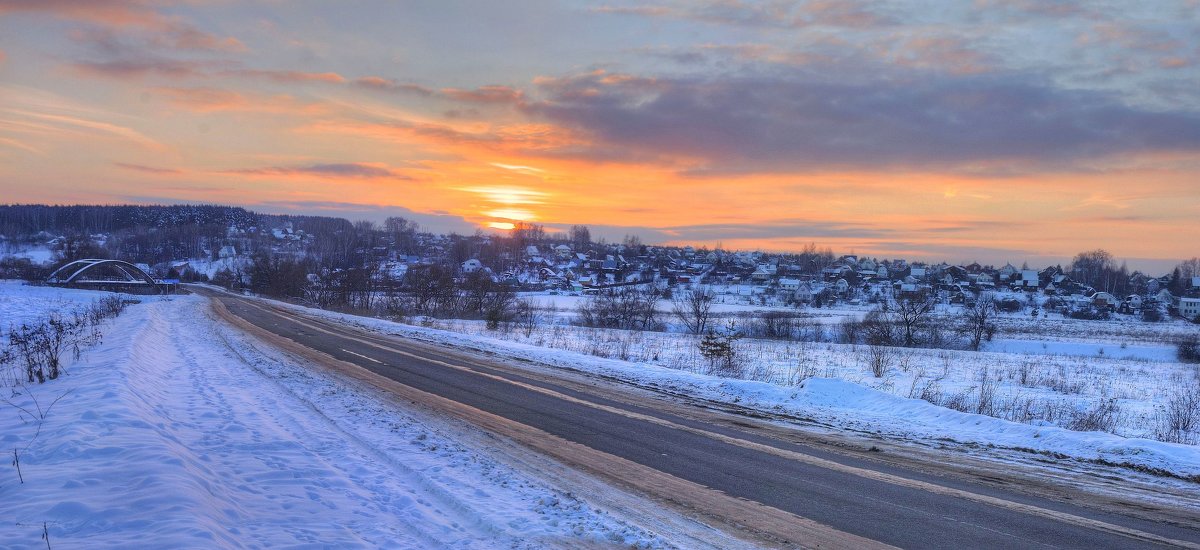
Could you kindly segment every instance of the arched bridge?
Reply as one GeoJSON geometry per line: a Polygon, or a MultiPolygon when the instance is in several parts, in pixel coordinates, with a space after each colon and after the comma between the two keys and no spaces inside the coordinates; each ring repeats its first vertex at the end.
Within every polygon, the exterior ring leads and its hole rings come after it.
{"type": "Polygon", "coordinates": [[[158,292],[164,290],[167,285],[155,279],[135,265],[125,261],[108,259],[81,259],[67,263],[51,273],[46,282],[51,285],[80,287],[127,291],[149,291],[158,292]]]}

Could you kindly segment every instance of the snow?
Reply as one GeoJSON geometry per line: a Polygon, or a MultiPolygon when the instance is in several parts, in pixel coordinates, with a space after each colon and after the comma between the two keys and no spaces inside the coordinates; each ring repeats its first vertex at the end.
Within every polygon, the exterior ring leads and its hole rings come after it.
{"type": "MultiPolygon", "coordinates": [[[[570,540],[580,545],[662,546],[659,538],[490,457],[486,449],[471,448],[447,435],[444,420],[399,407],[369,387],[309,368],[212,319],[205,298],[182,296],[136,304],[106,326],[104,343],[86,352],[58,381],[27,388],[2,388],[12,404],[0,403],[0,445],[20,449],[22,484],[14,467],[0,467],[0,548],[37,548],[45,521],[53,547],[140,547],[152,540],[155,547],[376,547],[535,548],[570,540]],[[57,400],[43,422],[17,411],[45,409],[57,400]]],[[[100,293],[44,289],[0,284],[0,302],[6,314],[33,317],[66,301],[85,304],[100,293]]]]}
{"type": "Polygon", "coordinates": [[[1073,342],[1015,339],[998,339],[986,344],[987,351],[1014,354],[1035,354],[1089,357],[1105,356],[1133,361],[1171,362],[1175,361],[1177,352],[1175,346],[1167,345],[1138,345],[1085,342],[1073,342]]]}
{"type": "Polygon", "coordinates": [[[34,264],[38,264],[42,265],[49,264],[55,261],[56,253],[48,247],[41,245],[35,245],[29,246],[12,244],[6,241],[0,240],[0,257],[27,258],[34,264]]]}
{"type": "Polygon", "coordinates": [[[196,272],[211,278],[218,272],[224,270],[235,271],[240,268],[244,268],[249,264],[249,260],[244,257],[228,257],[215,260],[204,258],[190,259],[186,260],[190,268],[196,272]]]}
{"type": "MultiPolygon", "coordinates": [[[[429,321],[438,326],[454,327],[456,332],[288,305],[298,311],[351,324],[382,333],[392,334],[619,379],[639,386],[771,412],[794,415],[858,431],[933,444],[944,441],[1005,448],[1085,461],[1098,461],[1190,477],[1200,476],[1200,447],[1099,432],[1078,432],[1040,422],[1029,424],[959,411],[896,394],[921,377],[925,367],[917,367],[906,373],[893,372],[887,380],[859,374],[854,381],[829,377],[834,367],[817,368],[814,376],[793,385],[786,382],[787,372],[776,371],[771,382],[723,378],[672,367],[679,358],[667,359],[674,352],[662,342],[676,340],[694,354],[695,342],[685,335],[656,333],[627,333],[633,344],[612,339],[611,334],[626,331],[602,331],[554,325],[533,337],[542,342],[557,335],[575,343],[574,350],[550,348],[489,336],[502,334],[484,329],[479,321],[429,321]],[[629,361],[593,355],[602,347],[608,355],[651,353],[662,358],[658,361],[629,361]],[[621,351],[622,346],[641,349],[621,351]]],[[[1135,413],[1137,404],[1152,408],[1167,386],[1186,379],[1188,367],[1104,359],[1132,370],[1123,373],[1130,379],[1106,383],[1067,372],[1066,377],[1083,392],[1101,384],[1105,392],[1120,392],[1135,413]],[[1124,387],[1146,378],[1154,384],[1143,387],[1124,387]],[[1158,374],[1150,376],[1146,366],[1153,365],[1158,374]]],[[[950,391],[964,390],[983,359],[1000,361],[1011,356],[1029,362],[1029,355],[912,350],[908,361],[940,361],[947,374],[941,383],[950,391]],[[951,367],[964,372],[958,380],[948,377],[951,367]]],[[[866,348],[832,344],[820,346],[844,354],[862,354],[866,348]]],[[[795,362],[793,344],[767,343],[790,349],[781,354],[795,362]]],[[[832,356],[818,353],[814,361],[818,363],[832,356]]],[[[507,337],[522,339],[517,330],[507,337]]],[[[1152,410],[1137,418],[1145,422],[1152,410]]],[[[766,365],[770,371],[782,361],[766,365]]]]}
{"type": "Polygon", "coordinates": [[[62,312],[68,312],[79,309],[96,300],[112,293],[67,289],[56,287],[28,285],[22,281],[0,280],[0,344],[6,342],[8,330],[11,326],[35,321],[43,317],[46,311],[55,310],[62,312]]]}

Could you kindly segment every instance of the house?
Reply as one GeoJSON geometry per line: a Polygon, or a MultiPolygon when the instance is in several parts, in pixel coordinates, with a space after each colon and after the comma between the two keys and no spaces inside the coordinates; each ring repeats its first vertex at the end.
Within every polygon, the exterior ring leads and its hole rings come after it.
{"type": "Polygon", "coordinates": [[[1092,303],[1097,307],[1108,308],[1114,308],[1119,305],[1119,300],[1113,295],[1107,292],[1097,292],[1091,296],[1092,303]]]}
{"type": "Polygon", "coordinates": [[[1021,289],[1035,289],[1039,287],[1039,273],[1034,270],[1021,270],[1014,287],[1021,289]]]}
{"type": "Polygon", "coordinates": [[[1197,320],[1200,316],[1200,298],[1185,297],[1179,299],[1178,309],[1181,316],[1190,320],[1197,320]]]}
{"type": "Polygon", "coordinates": [[[1124,313],[1133,313],[1141,310],[1144,304],[1142,297],[1135,294],[1133,294],[1126,297],[1126,298],[1120,309],[1124,313]]]}
{"type": "Polygon", "coordinates": [[[1190,277],[1189,290],[1191,291],[1200,291],[1200,277],[1190,277]]]}
{"type": "Polygon", "coordinates": [[[798,279],[794,279],[784,278],[779,281],[781,290],[788,292],[795,292],[799,288],[801,281],[798,279]]]}
{"type": "Polygon", "coordinates": [[[232,245],[224,245],[219,249],[218,254],[218,259],[225,259],[232,258],[237,256],[236,248],[232,245]]]}
{"type": "Polygon", "coordinates": [[[999,277],[1003,281],[1007,281],[1013,278],[1013,276],[1019,271],[1010,263],[1006,263],[998,272],[999,277]]]}
{"type": "Polygon", "coordinates": [[[461,265],[461,269],[464,274],[474,273],[478,271],[483,268],[482,263],[477,259],[470,259],[465,261],[461,265]]]}
{"type": "Polygon", "coordinates": [[[798,302],[806,303],[810,302],[819,294],[822,289],[820,288],[815,288],[811,283],[805,282],[801,282],[793,292],[793,299],[798,302]]]}

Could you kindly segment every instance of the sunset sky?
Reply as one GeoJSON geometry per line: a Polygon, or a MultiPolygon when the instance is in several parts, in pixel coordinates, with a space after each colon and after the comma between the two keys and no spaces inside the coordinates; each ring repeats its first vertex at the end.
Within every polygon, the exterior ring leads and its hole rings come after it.
{"type": "Polygon", "coordinates": [[[229,203],[267,212],[333,214],[361,220],[404,215],[435,231],[501,228],[521,219],[559,229],[579,222],[612,239],[631,232],[649,243],[723,244],[727,248],[789,250],[811,243],[873,256],[988,263],[1064,261],[1077,252],[1102,246],[1134,266],[1157,270],[1200,253],[1200,0],[1076,2],[1051,0],[584,3],[566,2],[409,2],[0,0],[0,203],[229,203]]]}

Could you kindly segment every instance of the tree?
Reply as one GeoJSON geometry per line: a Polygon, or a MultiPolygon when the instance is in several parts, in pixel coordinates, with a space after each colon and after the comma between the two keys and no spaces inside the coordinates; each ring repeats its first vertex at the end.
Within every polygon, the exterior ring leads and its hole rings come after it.
{"type": "Polygon", "coordinates": [[[711,313],[712,305],[715,299],[715,292],[708,286],[702,286],[688,291],[680,291],[674,294],[672,301],[672,312],[684,325],[691,334],[701,334],[707,329],[711,313]]]}
{"type": "Polygon", "coordinates": [[[587,248],[591,242],[590,231],[588,227],[584,225],[573,225],[570,231],[570,238],[576,250],[581,250],[587,248]]]}
{"type": "Polygon", "coordinates": [[[639,288],[632,286],[625,286],[618,289],[608,289],[580,303],[578,310],[578,323],[584,326],[607,328],[617,328],[631,330],[655,330],[658,325],[658,313],[656,306],[659,296],[657,289],[651,287],[639,288]]]}
{"type": "Polygon", "coordinates": [[[1120,291],[1118,287],[1126,283],[1128,278],[1126,273],[1124,281],[1121,281],[1121,275],[1112,254],[1102,249],[1098,249],[1080,253],[1074,257],[1070,267],[1070,274],[1076,281],[1096,289],[1114,293],[1120,291]]]}
{"type": "Polygon", "coordinates": [[[710,372],[728,376],[740,376],[734,343],[741,338],[741,334],[736,328],[735,324],[731,321],[723,331],[719,333],[710,330],[698,344],[701,355],[709,362],[710,372]]]}
{"type": "Polygon", "coordinates": [[[903,331],[904,339],[903,346],[912,348],[917,342],[917,332],[927,322],[934,309],[935,302],[929,294],[923,293],[898,299],[888,311],[903,331]]]}
{"type": "Polygon", "coordinates": [[[987,295],[982,295],[972,306],[964,308],[962,315],[964,325],[963,329],[968,336],[972,350],[978,351],[984,339],[990,340],[996,329],[995,320],[997,309],[994,297],[987,295]]]}
{"type": "Polygon", "coordinates": [[[453,277],[448,269],[439,265],[412,267],[406,274],[403,282],[412,297],[412,306],[416,313],[429,315],[447,311],[454,300],[455,292],[453,277]]]}
{"type": "Polygon", "coordinates": [[[873,346],[891,346],[897,344],[896,329],[897,323],[891,310],[885,304],[868,312],[861,323],[853,321],[844,320],[841,327],[846,343],[856,344],[860,333],[864,335],[866,343],[873,346]]]}
{"type": "Polygon", "coordinates": [[[531,300],[525,299],[518,299],[515,303],[513,309],[512,321],[521,329],[525,337],[528,339],[541,323],[542,317],[539,313],[536,305],[531,300]]]}
{"type": "Polygon", "coordinates": [[[528,243],[538,243],[545,239],[545,229],[542,225],[525,222],[516,222],[512,230],[511,234],[516,246],[523,247],[528,243]]]}
{"type": "Polygon", "coordinates": [[[402,254],[410,254],[417,251],[417,246],[416,235],[419,230],[418,224],[410,221],[402,217],[390,217],[385,220],[384,225],[385,231],[391,235],[395,249],[402,254]]]}
{"type": "Polygon", "coordinates": [[[1184,290],[1183,277],[1181,267],[1176,266],[1173,271],[1168,286],[1169,291],[1174,295],[1182,295],[1184,290]]]}

